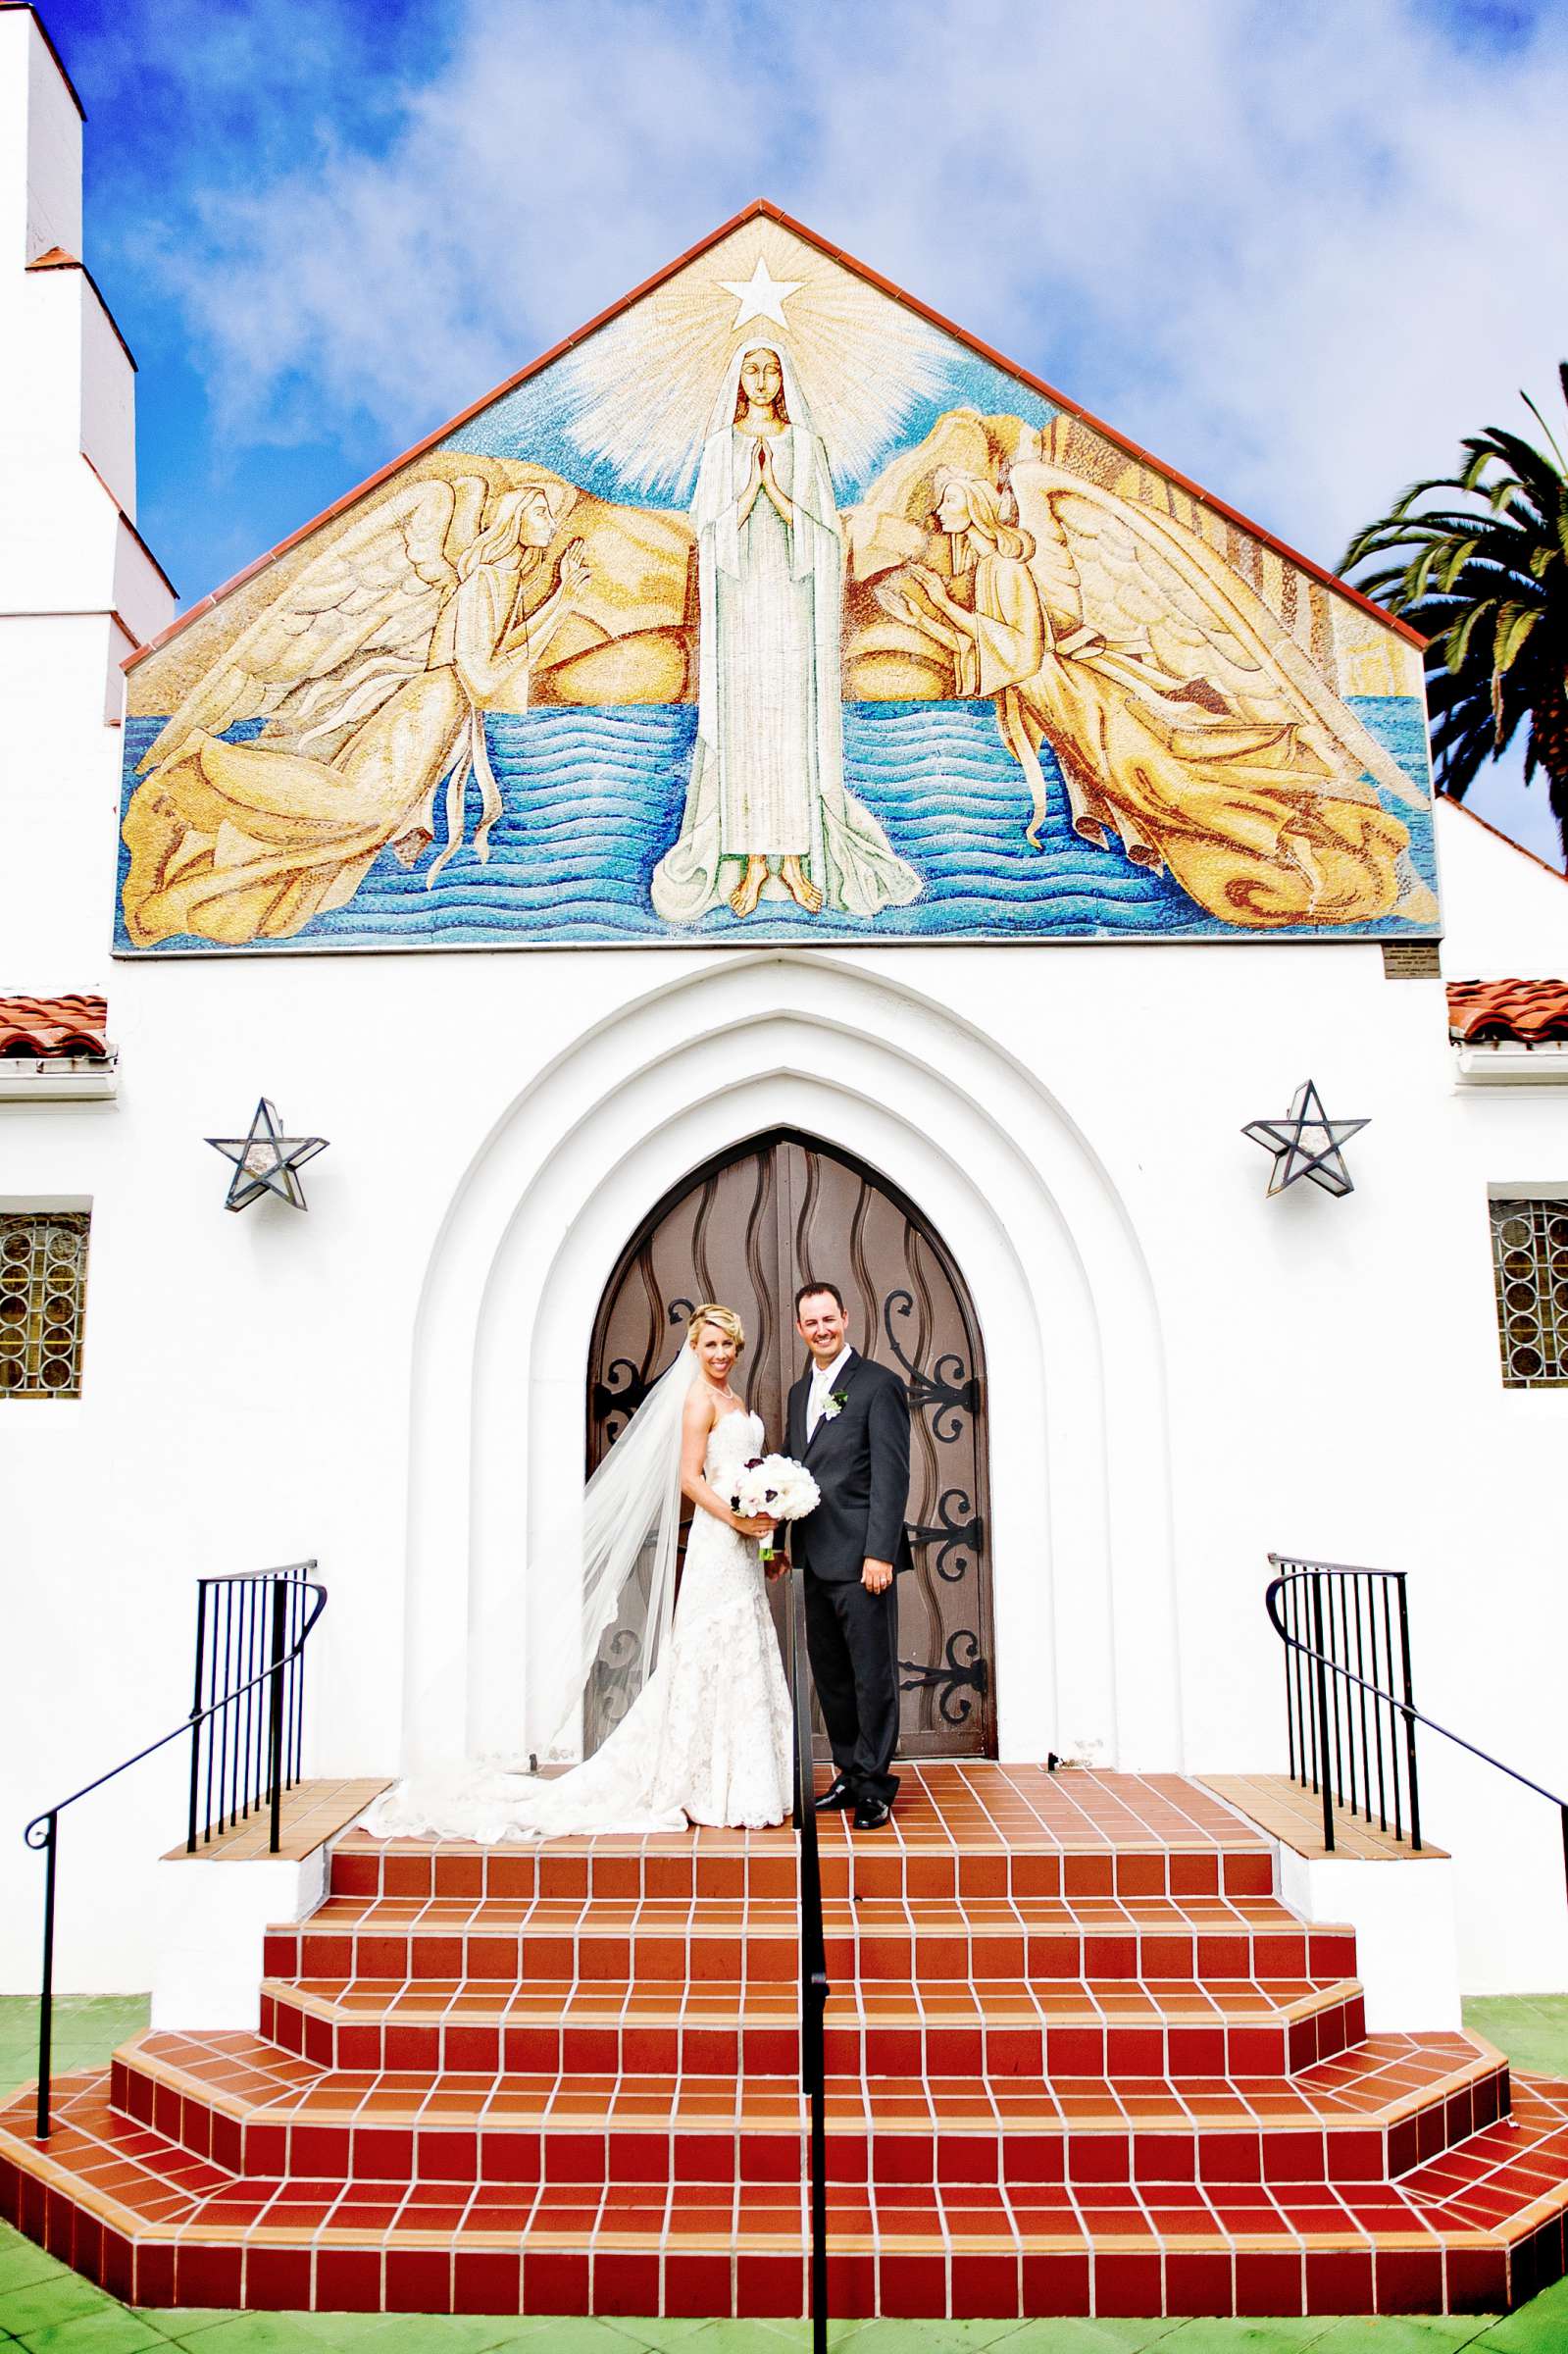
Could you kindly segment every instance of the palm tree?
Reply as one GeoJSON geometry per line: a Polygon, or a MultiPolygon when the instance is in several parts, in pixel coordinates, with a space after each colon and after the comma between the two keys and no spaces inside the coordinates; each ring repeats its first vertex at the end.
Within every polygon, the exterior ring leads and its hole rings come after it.
{"type": "MultiPolygon", "coordinates": [[[[1568,467],[1535,401],[1521,394],[1550,446],[1550,457],[1518,435],[1493,426],[1462,442],[1465,459],[1457,474],[1414,483],[1388,512],[1353,536],[1340,566],[1342,575],[1360,567],[1355,587],[1424,632],[1438,788],[1461,799],[1486,759],[1499,757],[1526,719],[1525,778],[1544,769],[1549,800],[1568,861],[1568,467]]],[[[1557,370],[1564,400],[1568,404],[1567,360],[1557,370]]]]}

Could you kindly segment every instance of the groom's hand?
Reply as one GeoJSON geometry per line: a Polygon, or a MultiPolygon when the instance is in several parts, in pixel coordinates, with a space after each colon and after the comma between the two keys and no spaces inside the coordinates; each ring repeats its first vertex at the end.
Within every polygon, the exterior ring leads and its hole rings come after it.
{"type": "Polygon", "coordinates": [[[863,1562],[862,1583],[872,1595],[879,1595],[886,1591],[892,1582],[894,1571],[890,1562],[867,1558],[863,1562]]]}

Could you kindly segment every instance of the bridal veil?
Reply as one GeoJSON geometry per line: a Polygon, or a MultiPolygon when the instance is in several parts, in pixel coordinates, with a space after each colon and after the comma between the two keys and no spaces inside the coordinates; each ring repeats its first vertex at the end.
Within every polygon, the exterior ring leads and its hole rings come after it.
{"type": "Polygon", "coordinates": [[[701,1367],[695,1351],[683,1345],[592,1475],[583,1492],[580,1574],[574,1579],[566,1564],[531,1564],[543,1608],[531,1615],[525,1691],[520,1691],[520,1754],[422,1768],[376,1803],[364,1822],[375,1837],[444,1836],[492,1842],[503,1837],[560,1836],[579,1830],[683,1828],[684,1815],[649,1815],[642,1766],[659,1706],[673,1620],[681,1515],[682,1424],[687,1394],[701,1367]],[[590,1758],[582,1756],[590,1727],[614,1720],[616,1728],[590,1758]],[[533,1765],[578,1762],[559,1779],[535,1775],[533,1765]],[[634,1707],[639,1718],[634,1744],[617,1738],[634,1707]]]}

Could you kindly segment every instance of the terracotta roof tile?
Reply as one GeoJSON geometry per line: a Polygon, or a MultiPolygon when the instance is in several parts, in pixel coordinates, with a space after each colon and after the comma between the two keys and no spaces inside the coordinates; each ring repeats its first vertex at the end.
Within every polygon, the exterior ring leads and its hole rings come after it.
{"type": "Polygon", "coordinates": [[[107,998],[98,996],[70,995],[53,998],[0,996],[0,1056],[22,1058],[66,1055],[106,1056],[112,1051],[106,1040],[107,998]]]}
{"type": "Polygon", "coordinates": [[[1449,982],[1446,986],[1451,1038],[1467,1044],[1506,1040],[1532,1045],[1568,1043],[1568,981],[1506,979],[1492,981],[1449,982]]]}

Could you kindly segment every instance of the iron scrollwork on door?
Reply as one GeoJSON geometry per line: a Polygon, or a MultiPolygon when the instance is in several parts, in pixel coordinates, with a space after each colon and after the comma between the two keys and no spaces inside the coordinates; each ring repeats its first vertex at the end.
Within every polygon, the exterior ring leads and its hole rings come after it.
{"type": "Polygon", "coordinates": [[[597,1729],[595,1746],[623,1719],[640,1691],[642,1679],[637,1671],[641,1647],[636,1633],[628,1627],[613,1631],[605,1640],[592,1670],[589,1717],[597,1729]]]}
{"type": "MultiPolygon", "coordinates": [[[[607,1443],[613,1442],[645,1401],[654,1382],[628,1357],[618,1356],[606,1366],[602,1377],[594,1383],[591,1394],[591,1410],[596,1421],[607,1426],[612,1416],[625,1417],[615,1428],[604,1430],[607,1443]]],[[[671,1326],[684,1325],[692,1311],[693,1303],[683,1298],[670,1303],[666,1313],[671,1326]]]]}
{"type": "Polygon", "coordinates": [[[974,1509],[968,1491],[956,1487],[946,1490],[937,1501],[936,1524],[911,1525],[907,1531],[912,1547],[936,1546],[934,1565],[938,1576],[951,1583],[961,1582],[984,1542],[984,1520],[974,1509]],[[960,1555],[955,1567],[949,1565],[952,1555],[960,1555]]]}
{"type": "Polygon", "coordinates": [[[596,1421],[607,1426],[613,1416],[623,1416],[626,1420],[614,1429],[605,1428],[607,1442],[621,1436],[621,1430],[646,1400],[651,1384],[628,1357],[617,1357],[605,1368],[604,1377],[594,1383],[591,1395],[592,1413],[596,1421]]]}
{"type": "Polygon", "coordinates": [[[973,1707],[972,1693],[984,1700],[988,1691],[989,1668],[975,1632],[960,1628],[948,1638],[943,1662],[926,1664],[901,1660],[902,1690],[936,1689],[940,1716],[949,1726],[960,1726],[969,1716],[973,1707]],[[965,1657],[959,1658],[960,1647],[965,1647],[965,1657]]]}
{"type": "Polygon", "coordinates": [[[906,1376],[912,1411],[934,1408],[932,1432],[942,1444],[955,1444],[962,1436],[962,1414],[974,1415],[979,1403],[980,1385],[977,1377],[967,1371],[963,1357],[955,1352],[941,1355],[929,1374],[914,1364],[903,1350],[893,1327],[893,1316],[910,1317],[915,1305],[913,1295],[905,1289],[888,1293],[884,1307],[884,1328],[887,1343],[906,1376]]]}

